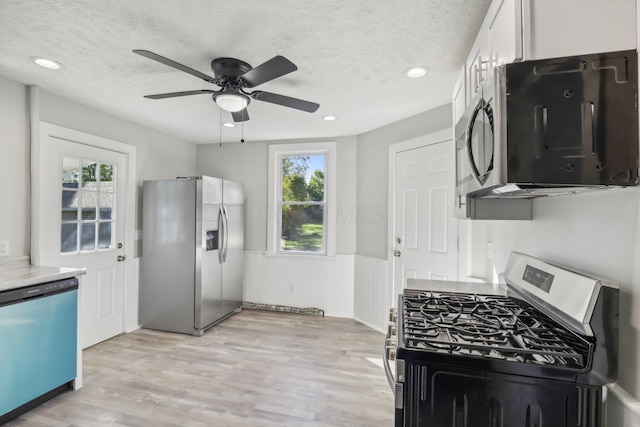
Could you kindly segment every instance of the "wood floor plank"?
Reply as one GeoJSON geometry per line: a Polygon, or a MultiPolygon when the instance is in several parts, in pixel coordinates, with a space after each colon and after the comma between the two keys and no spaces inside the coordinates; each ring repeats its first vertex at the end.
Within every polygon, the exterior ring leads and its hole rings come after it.
{"type": "Polygon", "coordinates": [[[382,369],[366,359],[380,357],[383,335],[351,319],[317,317],[249,310],[245,310],[209,330],[201,337],[142,329],[101,343],[83,352],[84,386],[81,390],[64,393],[10,422],[6,426],[52,427],[101,426],[129,427],[168,426],[208,427],[229,426],[373,427],[393,425],[393,397],[382,369]]]}

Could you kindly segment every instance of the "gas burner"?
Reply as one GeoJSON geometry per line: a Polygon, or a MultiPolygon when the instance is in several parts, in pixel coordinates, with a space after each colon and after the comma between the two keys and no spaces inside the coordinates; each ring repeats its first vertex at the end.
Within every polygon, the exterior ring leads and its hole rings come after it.
{"type": "Polygon", "coordinates": [[[454,293],[441,293],[430,291],[405,295],[403,306],[403,329],[406,348],[428,351],[443,352],[451,354],[494,358],[518,362],[564,366],[581,369],[585,367],[587,350],[566,330],[558,326],[546,316],[527,303],[503,296],[454,293]]]}

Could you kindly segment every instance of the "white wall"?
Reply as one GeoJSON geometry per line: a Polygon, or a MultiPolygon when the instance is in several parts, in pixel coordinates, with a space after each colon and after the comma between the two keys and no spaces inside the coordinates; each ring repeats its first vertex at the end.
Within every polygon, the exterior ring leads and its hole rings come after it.
{"type": "MultiPolygon", "coordinates": [[[[41,120],[135,146],[137,151],[136,178],[139,189],[145,179],[169,179],[179,175],[195,175],[195,163],[196,149],[194,144],[156,131],[58,96],[40,90],[38,113],[41,120]]],[[[27,86],[0,76],[0,183],[0,240],[10,240],[10,257],[30,255],[30,219],[31,215],[30,198],[30,108],[27,86]]],[[[132,259],[128,261],[125,287],[127,330],[136,329],[138,316],[137,309],[138,259],[132,259]]],[[[141,229],[139,198],[136,209],[136,228],[141,229]]]]}
{"type": "Polygon", "coordinates": [[[177,176],[195,175],[196,169],[196,145],[187,141],[174,137],[103,112],[41,90],[40,101],[40,120],[135,146],[137,159],[136,172],[136,179],[138,183],[138,191],[136,229],[141,229],[141,192],[143,180],[173,179],[177,176]]]}
{"type": "Polygon", "coordinates": [[[388,278],[388,263],[387,258],[390,245],[388,241],[388,225],[389,145],[427,135],[443,129],[451,129],[452,117],[451,103],[401,121],[373,130],[358,136],[357,155],[357,216],[356,255],[354,273],[354,318],[380,331],[386,331],[389,303],[393,297],[388,278]]]}
{"type": "Polygon", "coordinates": [[[356,250],[357,254],[386,260],[388,247],[387,236],[388,212],[388,191],[389,145],[432,133],[444,129],[451,128],[452,120],[452,110],[451,103],[426,112],[368,132],[358,136],[357,151],[357,223],[356,250]]]}
{"type": "Polygon", "coordinates": [[[10,247],[9,256],[20,256],[29,254],[30,246],[30,166],[28,99],[28,91],[24,85],[7,79],[0,76],[0,213],[0,240],[9,241],[10,247]]]}
{"type": "Polygon", "coordinates": [[[317,256],[273,255],[267,254],[268,176],[268,144],[317,142],[317,140],[299,141],[250,141],[242,143],[199,145],[197,149],[197,173],[242,182],[245,188],[245,262],[244,299],[251,302],[306,308],[312,307],[324,310],[327,316],[353,317],[354,296],[353,285],[353,256],[356,245],[356,137],[335,138],[337,154],[336,245],[336,256],[317,256]]]}
{"type": "MultiPolygon", "coordinates": [[[[242,182],[245,188],[245,251],[267,251],[267,220],[268,206],[267,199],[268,177],[268,148],[271,143],[283,144],[290,143],[316,142],[319,140],[297,141],[254,141],[242,143],[215,144],[197,145],[197,175],[207,175],[242,182]]],[[[355,253],[356,185],[356,141],[354,137],[335,138],[337,149],[337,171],[338,191],[337,196],[336,253],[351,254],[355,253]]]]}
{"type": "MultiPolygon", "coordinates": [[[[533,200],[533,221],[474,221],[469,224],[471,228],[480,227],[487,239],[477,246],[484,249],[487,242],[493,242],[493,260],[488,259],[484,250],[475,251],[473,255],[486,263],[487,280],[497,280],[497,274],[504,271],[509,253],[513,251],[520,251],[559,264],[620,283],[620,338],[619,375],[617,384],[633,396],[640,396],[640,368],[638,358],[640,351],[640,189],[636,187],[629,189],[598,191],[584,194],[533,200]]],[[[623,426],[622,422],[616,418],[617,412],[609,410],[610,426],[623,426]]]]}
{"type": "MultiPolygon", "coordinates": [[[[162,133],[52,94],[41,89],[39,110],[40,120],[131,145],[136,147],[136,170],[137,193],[134,198],[136,205],[135,229],[145,231],[141,219],[142,184],[144,180],[165,179],[173,179],[177,176],[194,175],[196,150],[195,144],[162,133]]],[[[139,269],[140,241],[138,240],[134,249],[135,258],[129,260],[125,268],[125,330],[130,331],[136,329],[139,324],[138,304],[139,284],[139,269]]]]}

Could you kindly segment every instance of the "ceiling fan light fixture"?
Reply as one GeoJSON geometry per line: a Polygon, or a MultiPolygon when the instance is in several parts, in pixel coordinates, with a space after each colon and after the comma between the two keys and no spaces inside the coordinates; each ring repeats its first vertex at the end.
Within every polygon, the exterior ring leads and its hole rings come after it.
{"type": "Polygon", "coordinates": [[[234,123],[228,122],[226,122],[221,125],[224,127],[230,128],[234,128],[236,127],[234,123]]]}
{"type": "Polygon", "coordinates": [[[337,117],[334,115],[327,115],[323,117],[323,120],[328,121],[333,121],[337,120],[337,117]]]}
{"type": "Polygon", "coordinates": [[[238,112],[246,108],[248,104],[248,98],[240,94],[223,93],[215,96],[215,101],[219,107],[226,111],[231,112],[238,112]]]}

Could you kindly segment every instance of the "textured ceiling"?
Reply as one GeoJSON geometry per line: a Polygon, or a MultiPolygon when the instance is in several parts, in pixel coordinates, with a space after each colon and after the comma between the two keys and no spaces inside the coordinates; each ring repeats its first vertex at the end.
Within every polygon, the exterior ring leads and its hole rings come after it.
{"type": "MultiPolygon", "coordinates": [[[[234,57],[245,61],[255,67],[276,55],[283,55],[298,66],[297,71],[256,88],[319,103],[319,110],[311,114],[255,100],[248,107],[251,119],[243,126],[246,141],[333,137],[359,134],[417,114],[450,101],[452,86],[491,0],[177,0],[0,0],[0,75],[27,84],[35,84],[50,92],[196,143],[213,143],[238,141],[242,131],[240,126],[234,129],[220,128],[220,111],[208,94],[151,101],[142,95],[191,90],[218,88],[195,77],[132,53],[133,48],[148,50],[208,74],[211,60],[218,57],[234,57]],[[32,56],[41,56],[60,61],[65,67],[57,71],[42,69],[28,60],[32,56]],[[402,71],[416,64],[430,67],[428,75],[420,79],[408,79],[402,71]],[[328,114],[336,115],[339,119],[328,123],[320,118],[328,114]]],[[[222,111],[222,122],[231,121],[230,114],[222,111]]]]}

